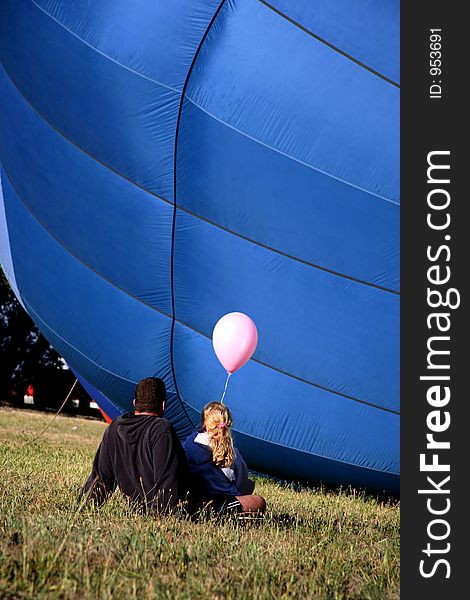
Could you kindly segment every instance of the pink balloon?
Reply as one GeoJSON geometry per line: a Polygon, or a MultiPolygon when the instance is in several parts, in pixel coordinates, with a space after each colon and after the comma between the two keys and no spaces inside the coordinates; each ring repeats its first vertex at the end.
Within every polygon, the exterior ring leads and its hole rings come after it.
{"type": "Polygon", "coordinates": [[[258,333],[255,325],[251,318],[244,314],[239,312],[233,312],[225,315],[217,322],[214,328],[212,338],[214,350],[219,360],[225,369],[230,373],[232,373],[240,368],[250,359],[256,348],[258,340],[258,333]]]}

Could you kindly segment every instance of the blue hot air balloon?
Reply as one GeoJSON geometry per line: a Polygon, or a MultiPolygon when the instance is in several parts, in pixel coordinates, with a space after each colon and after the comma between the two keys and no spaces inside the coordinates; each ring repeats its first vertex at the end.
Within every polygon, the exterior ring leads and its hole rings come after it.
{"type": "Polygon", "coordinates": [[[163,376],[169,391],[168,415],[182,437],[194,427],[204,404],[220,398],[226,376],[210,343],[213,327],[222,315],[236,310],[252,317],[260,337],[254,357],[232,378],[225,400],[234,413],[237,442],[252,468],[282,477],[349,484],[397,492],[399,475],[399,0],[330,0],[160,0],[3,0],[0,6],[0,155],[1,166],[0,247],[1,265],[23,307],[111,418],[131,408],[135,382],[150,375],[163,376]]]}

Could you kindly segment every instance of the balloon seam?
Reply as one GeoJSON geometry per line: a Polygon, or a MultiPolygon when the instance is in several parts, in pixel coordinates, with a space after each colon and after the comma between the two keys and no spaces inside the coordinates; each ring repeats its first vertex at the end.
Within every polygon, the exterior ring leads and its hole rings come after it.
{"type": "Polygon", "coordinates": [[[376,70],[370,67],[361,61],[352,56],[313,32],[306,27],[282,12],[281,11],[264,0],[257,0],[262,4],[307,34],[328,47],[351,61],[371,73],[397,88],[400,89],[400,84],[376,70]]]}
{"type": "Polygon", "coordinates": [[[179,132],[182,112],[186,90],[198,56],[212,26],[226,0],[222,0],[213,15],[201,39],[195,52],[188,70],[182,90],[179,105],[175,131],[174,151],[173,160],[173,211],[171,241],[171,259],[170,268],[172,319],[170,335],[170,362],[176,394],[187,417],[190,424],[194,427],[195,426],[187,410],[179,392],[175,370],[174,357],[174,337],[176,317],[175,306],[174,273],[174,257],[176,226],[177,204],[177,160],[179,132]]]}

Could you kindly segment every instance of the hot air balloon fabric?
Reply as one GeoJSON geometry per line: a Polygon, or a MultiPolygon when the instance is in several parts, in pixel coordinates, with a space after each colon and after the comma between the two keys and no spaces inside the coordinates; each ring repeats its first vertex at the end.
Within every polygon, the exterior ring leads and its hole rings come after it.
{"type": "Polygon", "coordinates": [[[399,491],[399,96],[399,1],[235,0],[99,0],[4,0],[0,5],[0,257],[3,270],[23,307],[110,418],[131,409],[135,383],[152,374],[164,378],[169,393],[167,415],[183,438],[198,422],[200,410],[207,402],[219,399],[226,375],[213,350],[211,335],[215,325],[225,313],[243,312],[255,322],[260,338],[253,356],[232,379],[225,400],[234,414],[236,443],[252,468],[281,477],[399,491]]]}

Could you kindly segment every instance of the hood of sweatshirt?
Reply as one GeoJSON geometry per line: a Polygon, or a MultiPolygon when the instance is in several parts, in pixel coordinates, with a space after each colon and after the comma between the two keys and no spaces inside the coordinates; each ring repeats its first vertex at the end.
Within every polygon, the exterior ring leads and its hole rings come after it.
{"type": "Polygon", "coordinates": [[[136,415],[130,412],[122,415],[117,425],[117,435],[128,444],[136,444],[141,438],[145,429],[146,431],[150,420],[154,423],[157,428],[165,429],[165,420],[157,416],[145,415],[136,415]]]}
{"type": "Polygon", "coordinates": [[[196,464],[212,463],[212,452],[209,446],[205,444],[201,444],[194,441],[197,436],[199,435],[200,431],[195,431],[190,434],[183,444],[186,453],[189,461],[196,464]]]}

